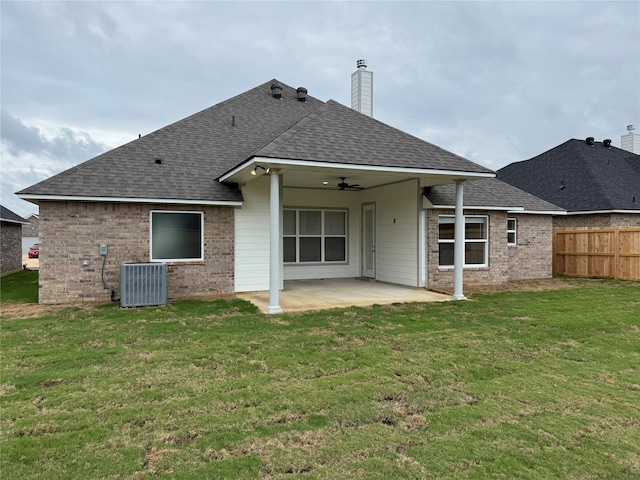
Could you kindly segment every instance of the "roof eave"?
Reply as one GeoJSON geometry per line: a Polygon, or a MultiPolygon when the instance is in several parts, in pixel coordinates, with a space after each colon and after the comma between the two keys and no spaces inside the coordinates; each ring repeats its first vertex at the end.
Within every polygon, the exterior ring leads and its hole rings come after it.
{"type": "Polygon", "coordinates": [[[523,211],[519,212],[513,212],[516,213],[521,213],[535,215],[560,215],[562,216],[567,214],[567,212],[563,210],[530,210],[524,209],[523,211]]]}
{"type": "MultiPolygon", "coordinates": [[[[484,210],[493,211],[504,211],[509,212],[520,213],[524,212],[524,207],[508,206],[501,206],[479,205],[474,205],[464,204],[463,207],[465,209],[484,210]]],[[[435,209],[455,209],[455,205],[443,204],[434,204],[432,208],[435,209]]]]}
{"type": "Polygon", "coordinates": [[[179,199],[155,198],[116,197],[69,196],[52,195],[18,194],[18,197],[36,204],[40,201],[68,201],[91,202],[133,203],[166,204],[196,205],[219,206],[242,206],[243,202],[239,201],[220,201],[196,199],[195,200],[179,199]]]}
{"type": "Polygon", "coordinates": [[[315,161],[286,159],[263,157],[253,157],[217,178],[219,182],[231,182],[240,184],[245,182],[252,169],[259,165],[274,169],[293,167],[305,167],[319,169],[338,169],[386,173],[390,173],[411,174],[417,176],[439,176],[462,180],[472,180],[484,178],[493,178],[497,175],[493,172],[481,172],[446,170],[422,168],[365,165],[359,164],[325,162],[315,161]]]}
{"type": "MultiPolygon", "coordinates": [[[[493,211],[504,211],[508,213],[519,214],[544,215],[566,215],[567,212],[563,210],[535,210],[520,206],[516,207],[514,206],[502,206],[480,205],[473,205],[465,204],[463,208],[466,209],[493,211]]],[[[435,204],[429,208],[438,209],[454,209],[455,205],[435,204]]]]}
{"type": "Polygon", "coordinates": [[[21,221],[13,219],[1,218],[0,219],[1,222],[13,223],[23,225],[27,225],[31,222],[25,221],[21,221]]]}
{"type": "Polygon", "coordinates": [[[621,214],[640,214],[640,209],[636,210],[611,209],[610,209],[608,210],[601,210],[579,211],[567,211],[566,215],[581,215],[602,214],[608,214],[612,213],[621,214]]]}

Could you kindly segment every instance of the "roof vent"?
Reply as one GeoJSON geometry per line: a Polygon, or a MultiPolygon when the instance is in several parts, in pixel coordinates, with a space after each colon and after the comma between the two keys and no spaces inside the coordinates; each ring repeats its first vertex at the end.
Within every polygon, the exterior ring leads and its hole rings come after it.
{"type": "Polygon", "coordinates": [[[610,139],[604,139],[603,142],[602,141],[604,147],[609,148],[611,145],[612,140],[610,139]]]}
{"type": "Polygon", "coordinates": [[[162,164],[162,158],[158,157],[155,157],[154,162],[155,160],[155,164],[162,164]]]}
{"type": "Polygon", "coordinates": [[[279,83],[275,83],[271,85],[271,90],[273,98],[281,99],[282,95],[282,87],[279,83]]]}
{"type": "Polygon", "coordinates": [[[301,102],[305,102],[307,97],[307,89],[303,87],[299,87],[297,90],[297,100],[301,102]]]}
{"type": "Polygon", "coordinates": [[[587,137],[585,141],[587,145],[593,146],[594,144],[594,137],[587,137]]]}

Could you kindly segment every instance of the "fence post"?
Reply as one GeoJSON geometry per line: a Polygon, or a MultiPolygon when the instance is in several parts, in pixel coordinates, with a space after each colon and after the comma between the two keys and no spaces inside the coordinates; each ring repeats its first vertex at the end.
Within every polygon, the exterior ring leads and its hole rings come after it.
{"type": "Polygon", "coordinates": [[[614,227],[614,262],[613,269],[614,273],[613,278],[617,279],[621,277],[621,273],[620,271],[622,267],[620,263],[620,252],[621,248],[620,241],[620,227],[614,227]]]}

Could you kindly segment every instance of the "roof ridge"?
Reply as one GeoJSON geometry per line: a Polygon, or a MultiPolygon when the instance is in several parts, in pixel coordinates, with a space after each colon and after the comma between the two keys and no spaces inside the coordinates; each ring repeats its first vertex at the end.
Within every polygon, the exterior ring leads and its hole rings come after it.
{"type": "Polygon", "coordinates": [[[323,111],[328,109],[327,103],[323,101],[323,105],[314,110],[296,122],[289,128],[277,136],[260,148],[256,150],[255,155],[267,155],[292,138],[314,119],[319,117],[323,111]]]}
{"type": "Polygon", "coordinates": [[[601,175],[598,175],[594,168],[595,166],[585,154],[585,150],[579,147],[578,143],[584,142],[584,140],[576,140],[573,144],[573,148],[582,161],[584,169],[587,171],[592,183],[592,190],[596,190],[599,196],[601,197],[608,208],[613,208],[613,203],[608,191],[603,184],[601,175]]]}

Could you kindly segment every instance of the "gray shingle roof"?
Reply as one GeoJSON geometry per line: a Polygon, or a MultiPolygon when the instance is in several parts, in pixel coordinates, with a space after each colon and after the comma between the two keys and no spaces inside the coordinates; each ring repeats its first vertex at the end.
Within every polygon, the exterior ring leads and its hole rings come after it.
{"type": "Polygon", "coordinates": [[[572,139],[556,147],[529,160],[513,163],[497,171],[497,177],[502,180],[570,211],[631,210],[640,210],[640,156],[615,147],[606,147],[599,141],[590,146],[583,140],[572,139]]]}
{"type": "Polygon", "coordinates": [[[332,101],[323,102],[308,95],[306,102],[297,101],[296,90],[273,79],[246,92],[96,157],[19,192],[23,195],[71,196],[105,198],[129,198],[192,201],[241,201],[241,194],[236,187],[218,182],[219,177],[254,156],[392,167],[400,166],[472,172],[492,173],[492,171],[332,101]],[[283,89],[282,99],[273,98],[270,86],[279,82],[283,89]]]}
{"type": "Polygon", "coordinates": [[[490,169],[476,164],[466,159],[360,113],[330,99],[327,103],[299,122],[292,128],[257,152],[258,156],[286,159],[301,159],[325,162],[384,167],[429,168],[440,170],[492,173],[490,169]]]}
{"type": "Polygon", "coordinates": [[[29,222],[25,219],[5,207],[0,205],[0,220],[4,222],[14,223],[21,224],[28,224],[29,222]]]}
{"type": "MultiPolygon", "coordinates": [[[[494,178],[487,178],[464,183],[464,203],[465,207],[522,208],[526,211],[533,212],[554,212],[563,213],[563,209],[504,182],[494,178]]],[[[425,194],[433,205],[448,206],[455,206],[455,185],[434,186],[426,190],[425,194]]]]}

